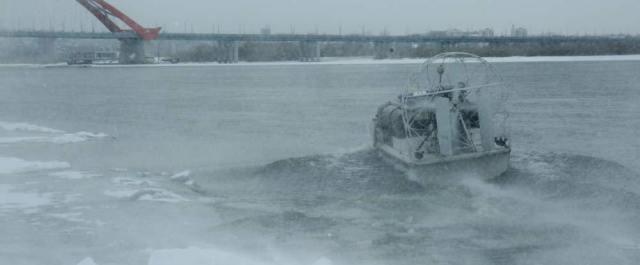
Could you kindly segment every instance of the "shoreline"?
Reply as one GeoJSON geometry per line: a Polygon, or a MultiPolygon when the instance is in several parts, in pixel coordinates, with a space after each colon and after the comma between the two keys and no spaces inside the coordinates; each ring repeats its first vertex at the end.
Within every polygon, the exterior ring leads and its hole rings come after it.
{"type": "MultiPolygon", "coordinates": [[[[0,68],[102,68],[125,67],[215,67],[226,66],[230,67],[245,66],[269,66],[322,65],[374,65],[397,64],[420,64],[429,58],[413,58],[383,59],[379,60],[368,57],[323,57],[319,62],[285,61],[253,62],[246,62],[242,61],[235,64],[224,64],[216,62],[203,62],[201,63],[191,62],[172,64],[150,64],[128,65],[115,64],[69,65],[65,63],[43,64],[0,64],[0,68]]],[[[489,63],[528,63],[551,62],[590,62],[613,61],[640,61],[640,53],[633,55],[605,55],[583,56],[533,56],[529,57],[525,56],[501,57],[484,57],[489,63]]]]}

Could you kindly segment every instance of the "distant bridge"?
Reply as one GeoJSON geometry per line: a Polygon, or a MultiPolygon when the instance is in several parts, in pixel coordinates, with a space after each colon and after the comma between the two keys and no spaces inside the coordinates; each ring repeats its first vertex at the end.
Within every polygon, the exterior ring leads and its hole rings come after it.
{"type": "MultiPolygon", "coordinates": [[[[454,45],[462,43],[485,43],[495,45],[514,43],[550,44],[569,43],[611,43],[623,41],[640,43],[640,37],[579,36],[528,36],[524,37],[506,36],[441,36],[419,35],[351,35],[321,34],[246,34],[164,33],[157,34],[156,40],[217,41],[228,51],[222,61],[234,63],[238,61],[238,48],[240,42],[300,42],[302,61],[315,61],[320,59],[320,43],[335,42],[350,42],[371,43],[375,45],[376,58],[385,58],[393,44],[400,43],[412,43],[416,44],[427,43],[437,43],[443,45],[454,45]]],[[[26,38],[47,39],[52,40],[45,43],[51,43],[56,39],[86,39],[119,40],[124,43],[131,41],[135,42],[139,40],[139,35],[132,31],[110,32],[77,32],[55,31],[0,31],[0,37],[9,38],[26,38]]],[[[128,45],[123,45],[124,49],[129,49],[128,45]]]]}
{"type": "MultiPolygon", "coordinates": [[[[202,41],[277,42],[300,42],[304,41],[317,42],[339,42],[402,43],[445,43],[449,44],[466,43],[562,43],[611,42],[624,40],[640,42],[640,37],[581,36],[528,36],[524,37],[510,36],[447,36],[415,35],[354,35],[318,34],[231,34],[209,33],[160,33],[156,40],[179,40],[202,41]]],[[[108,32],[77,32],[55,31],[0,31],[0,37],[9,38],[42,38],[65,39],[138,39],[136,33],[128,31],[114,33],[108,32]]]]}
{"type": "Polygon", "coordinates": [[[319,34],[207,34],[185,33],[162,33],[160,27],[154,27],[148,28],[141,25],[111,4],[104,0],[75,0],[101,22],[109,32],[76,32],[54,31],[0,31],[0,37],[11,38],[36,38],[42,40],[43,50],[54,51],[55,39],[113,39],[121,41],[119,63],[130,64],[143,63],[145,58],[144,41],[164,40],[217,41],[227,51],[221,61],[233,63],[238,61],[239,42],[300,42],[301,61],[317,61],[320,57],[320,42],[357,42],[374,43],[375,58],[386,58],[392,49],[394,43],[438,43],[444,46],[462,43],[483,43],[494,44],[517,43],[536,43],[547,44],[583,42],[587,43],[618,42],[622,40],[640,42],[640,38],[620,38],[596,36],[536,36],[524,37],[502,36],[441,36],[419,35],[392,36],[382,35],[341,35],[319,34]],[[127,27],[122,29],[123,23],[127,27]]]}

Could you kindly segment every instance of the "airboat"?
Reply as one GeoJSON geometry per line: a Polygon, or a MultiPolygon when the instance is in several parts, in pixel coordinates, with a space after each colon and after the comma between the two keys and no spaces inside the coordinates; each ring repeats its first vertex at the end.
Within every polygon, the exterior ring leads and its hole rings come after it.
{"type": "Polygon", "coordinates": [[[398,169],[405,172],[410,179],[425,184],[440,180],[468,176],[490,179],[502,174],[508,169],[511,149],[506,130],[507,113],[505,109],[505,103],[508,94],[507,87],[495,70],[485,59],[473,54],[455,52],[436,55],[421,65],[420,70],[410,78],[406,90],[395,99],[380,106],[373,121],[373,145],[382,158],[398,169]]]}

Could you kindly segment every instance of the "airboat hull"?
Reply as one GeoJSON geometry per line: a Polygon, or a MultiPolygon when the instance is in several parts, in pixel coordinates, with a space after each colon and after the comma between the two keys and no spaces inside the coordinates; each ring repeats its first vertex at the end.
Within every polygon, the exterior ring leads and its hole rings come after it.
{"type": "Polygon", "coordinates": [[[456,52],[439,54],[428,60],[423,66],[412,89],[398,96],[397,100],[388,102],[378,107],[372,126],[373,144],[383,159],[406,174],[408,178],[424,185],[470,177],[488,180],[501,175],[509,169],[510,150],[505,123],[508,116],[503,104],[506,97],[501,91],[504,85],[487,61],[476,55],[456,52]],[[427,82],[419,83],[420,77],[426,78],[427,82]]]}
{"type": "Polygon", "coordinates": [[[377,150],[382,159],[407,175],[410,180],[415,181],[423,185],[428,185],[434,183],[440,183],[448,181],[457,180],[466,177],[473,177],[488,180],[499,176],[505,173],[509,167],[510,162],[510,149],[507,148],[496,150],[443,157],[437,157],[425,159],[418,161],[411,161],[397,154],[394,149],[386,146],[378,146],[377,150]]]}

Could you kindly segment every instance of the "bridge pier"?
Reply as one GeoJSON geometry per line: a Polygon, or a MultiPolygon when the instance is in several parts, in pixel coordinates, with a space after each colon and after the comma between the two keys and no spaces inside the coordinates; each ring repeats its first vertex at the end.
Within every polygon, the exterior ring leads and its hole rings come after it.
{"type": "Polygon", "coordinates": [[[120,39],[120,45],[119,64],[145,64],[145,50],[144,48],[145,44],[143,40],[139,39],[120,39]]]}
{"type": "Polygon", "coordinates": [[[240,43],[237,41],[222,41],[224,42],[219,42],[219,44],[222,50],[221,54],[218,59],[218,63],[227,63],[234,64],[239,62],[239,49],[240,43]]]}
{"type": "Polygon", "coordinates": [[[379,59],[377,60],[383,59],[387,59],[393,56],[393,54],[395,50],[393,43],[389,42],[374,42],[374,59],[379,59]]]}
{"type": "Polygon", "coordinates": [[[316,41],[301,41],[300,44],[300,59],[298,60],[305,62],[316,62],[320,61],[321,54],[320,51],[320,43],[316,41]]]}

